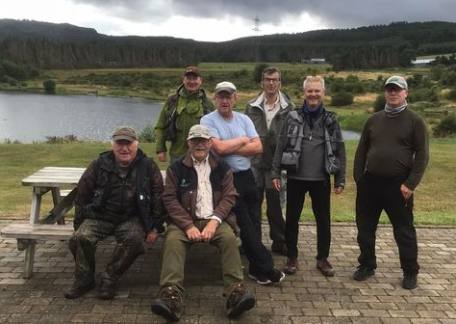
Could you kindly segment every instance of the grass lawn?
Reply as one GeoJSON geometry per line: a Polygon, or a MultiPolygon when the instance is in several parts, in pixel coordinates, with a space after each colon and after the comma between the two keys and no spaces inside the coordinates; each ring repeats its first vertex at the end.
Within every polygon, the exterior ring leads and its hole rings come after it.
{"type": "MultiPolygon", "coordinates": [[[[87,143],[55,144],[0,144],[0,207],[0,216],[28,219],[31,199],[31,188],[22,186],[20,180],[44,166],[55,166],[84,167],[102,151],[109,149],[109,143],[87,143]]],[[[451,139],[431,141],[431,157],[430,164],[424,177],[416,192],[415,205],[415,219],[418,224],[439,224],[456,225],[456,204],[453,186],[456,181],[456,172],[452,171],[452,164],[456,159],[456,139],[451,139]]],[[[347,181],[346,189],[343,194],[332,197],[332,213],[334,221],[354,221],[355,188],[352,176],[353,158],[357,143],[356,141],[347,141],[347,154],[348,158],[347,181]]],[[[307,198],[303,215],[303,219],[313,221],[309,202],[307,198]]],[[[154,156],[154,144],[141,144],[142,149],[150,156],[154,156]]],[[[50,209],[51,203],[50,197],[45,197],[43,210],[50,209]]],[[[382,216],[382,222],[387,222],[386,216],[382,216]]],[[[160,168],[165,169],[166,165],[161,163],[160,168]]]]}

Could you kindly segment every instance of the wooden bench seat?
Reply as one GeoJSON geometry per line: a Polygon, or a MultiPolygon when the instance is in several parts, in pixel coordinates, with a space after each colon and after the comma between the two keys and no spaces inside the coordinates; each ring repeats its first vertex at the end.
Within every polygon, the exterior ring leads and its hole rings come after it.
{"type": "Polygon", "coordinates": [[[9,225],[1,229],[1,236],[5,238],[12,238],[30,240],[68,240],[73,233],[73,225],[71,224],[62,225],[38,224],[25,224],[14,223],[9,225]]]}
{"type": "Polygon", "coordinates": [[[24,262],[24,270],[23,277],[28,278],[32,277],[36,240],[68,240],[73,233],[73,228],[72,224],[63,225],[35,224],[13,223],[1,229],[0,234],[3,238],[12,238],[17,239],[17,246],[19,251],[25,251],[24,262]]]}

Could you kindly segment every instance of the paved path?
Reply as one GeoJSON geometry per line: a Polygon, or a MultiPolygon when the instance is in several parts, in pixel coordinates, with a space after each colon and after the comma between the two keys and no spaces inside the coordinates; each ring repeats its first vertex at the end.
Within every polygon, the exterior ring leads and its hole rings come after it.
{"type": "MultiPolygon", "coordinates": [[[[295,276],[289,276],[278,286],[262,287],[246,279],[249,288],[256,293],[258,306],[233,323],[392,323],[396,324],[409,323],[456,323],[456,228],[418,228],[419,248],[421,268],[418,288],[412,291],[403,290],[400,286],[402,276],[391,228],[387,226],[379,228],[377,250],[379,267],[375,276],[361,283],[352,280],[351,275],[355,267],[358,250],[355,237],[356,229],[350,224],[332,226],[333,241],[330,259],[336,270],[336,277],[326,279],[315,269],[315,228],[312,224],[300,226],[300,269],[295,276]]],[[[65,300],[62,292],[69,287],[72,281],[73,262],[65,242],[46,242],[37,244],[35,273],[32,279],[22,280],[23,252],[17,252],[15,240],[0,239],[0,323],[165,323],[162,319],[151,314],[149,305],[158,288],[159,264],[159,245],[148,249],[147,254],[139,258],[120,283],[119,294],[113,301],[98,300],[93,292],[77,300],[65,300]]],[[[181,323],[229,323],[224,314],[220,268],[216,251],[211,247],[201,245],[192,247],[187,267],[186,290],[186,308],[181,323]]],[[[98,269],[102,269],[113,247],[112,241],[100,245],[97,254],[100,260],[98,269]]],[[[275,263],[281,267],[286,259],[282,256],[274,255],[275,263]]],[[[4,226],[8,221],[0,221],[0,226],[4,226]]]]}

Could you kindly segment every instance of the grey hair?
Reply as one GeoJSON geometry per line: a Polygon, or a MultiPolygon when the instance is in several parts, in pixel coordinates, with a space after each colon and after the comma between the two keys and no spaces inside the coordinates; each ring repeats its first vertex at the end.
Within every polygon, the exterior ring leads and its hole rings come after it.
{"type": "Polygon", "coordinates": [[[321,76],[307,76],[303,82],[303,89],[305,89],[308,83],[315,82],[319,82],[322,86],[323,89],[325,89],[325,82],[323,77],[321,76]]]}

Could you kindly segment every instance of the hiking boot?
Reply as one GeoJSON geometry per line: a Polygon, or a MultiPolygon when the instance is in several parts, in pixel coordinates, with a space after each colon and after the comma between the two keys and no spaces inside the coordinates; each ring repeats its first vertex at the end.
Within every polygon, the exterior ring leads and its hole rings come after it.
{"type": "Polygon", "coordinates": [[[286,245],[282,242],[280,242],[274,241],[271,246],[271,251],[278,254],[286,256],[287,254],[287,249],[286,245]]]}
{"type": "Polygon", "coordinates": [[[317,260],[316,268],[325,276],[328,277],[333,277],[335,273],[335,272],[332,266],[327,259],[320,259],[322,260],[317,260]]]}
{"type": "Polygon", "coordinates": [[[255,297],[251,293],[247,291],[245,287],[242,283],[238,283],[228,297],[226,302],[227,316],[230,318],[235,318],[239,316],[244,312],[254,307],[255,303],[255,297]]]}
{"type": "Polygon", "coordinates": [[[371,268],[364,266],[359,266],[357,270],[355,271],[353,275],[353,279],[357,281],[364,281],[375,274],[375,270],[371,268]]]}
{"type": "Polygon", "coordinates": [[[417,274],[415,273],[404,273],[404,276],[402,282],[402,287],[409,290],[414,289],[417,287],[417,274]]]}
{"type": "Polygon", "coordinates": [[[289,275],[293,275],[297,272],[298,268],[298,263],[297,258],[289,258],[288,257],[287,262],[283,270],[284,272],[285,273],[289,275]]]}
{"type": "Polygon", "coordinates": [[[115,293],[117,281],[106,275],[102,276],[102,277],[99,289],[97,296],[99,299],[108,300],[113,299],[115,295],[115,293]]]}
{"type": "Polygon", "coordinates": [[[183,302],[183,298],[181,293],[178,289],[171,286],[160,289],[158,297],[152,302],[151,307],[152,312],[170,321],[178,321],[181,317],[183,302]]]}
{"type": "Polygon", "coordinates": [[[93,280],[90,281],[85,283],[75,280],[72,285],[72,286],[69,290],[64,293],[64,297],[68,299],[75,299],[81,297],[81,296],[95,288],[95,281],[93,280]]]}

